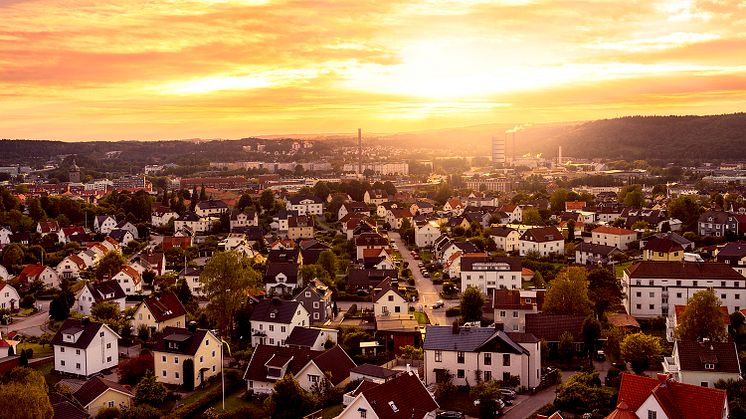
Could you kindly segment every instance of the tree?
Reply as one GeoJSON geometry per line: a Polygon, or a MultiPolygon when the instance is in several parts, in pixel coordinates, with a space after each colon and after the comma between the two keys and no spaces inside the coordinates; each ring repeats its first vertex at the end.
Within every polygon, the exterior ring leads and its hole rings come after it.
{"type": "Polygon", "coordinates": [[[560,271],[555,279],[551,281],[545,296],[545,301],[543,307],[543,311],[548,314],[562,314],[586,316],[591,312],[591,302],[588,296],[588,290],[587,271],[581,267],[569,267],[560,271]]]}
{"type": "Polygon", "coordinates": [[[235,313],[241,305],[248,290],[257,287],[262,276],[251,267],[251,261],[235,251],[215,253],[205,267],[200,279],[203,286],[203,290],[209,301],[206,310],[208,317],[217,323],[221,331],[226,332],[231,336],[233,335],[235,313]]]}
{"type": "Polygon", "coordinates": [[[567,241],[572,243],[575,239],[575,228],[576,224],[575,220],[571,219],[567,221],[567,232],[568,230],[567,241]]]}
{"type": "Polygon", "coordinates": [[[265,189],[260,196],[259,201],[262,207],[266,212],[272,209],[274,205],[274,193],[269,189],[265,189]]]}
{"type": "Polygon", "coordinates": [[[96,267],[95,275],[98,280],[106,280],[111,278],[119,272],[123,266],[125,266],[127,262],[121,253],[114,251],[109,252],[101,259],[96,267]]]}
{"type": "Polygon", "coordinates": [[[558,409],[580,412],[585,412],[612,407],[611,403],[614,395],[614,389],[601,386],[598,370],[591,372],[579,372],[572,375],[565,383],[558,386],[554,407],[558,409]]]}
{"type": "Polygon", "coordinates": [[[479,321],[482,319],[482,309],[484,305],[484,296],[479,288],[469,286],[463,293],[460,301],[461,315],[464,322],[479,321]]]}
{"type": "Polygon", "coordinates": [[[560,340],[558,346],[558,353],[561,359],[568,363],[571,362],[575,352],[574,337],[569,331],[564,331],[560,336],[560,340]]]}
{"type": "Polygon", "coordinates": [[[319,255],[317,263],[325,269],[329,274],[332,279],[336,278],[337,270],[338,263],[336,255],[332,251],[326,250],[327,251],[322,251],[319,255]]]}
{"type": "Polygon", "coordinates": [[[678,325],[676,331],[677,338],[683,340],[697,341],[706,338],[715,341],[726,341],[728,336],[725,326],[720,303],[713,289],[709,289],[696,292],[689,299],[684,311],[678,321],[678,325]]]}
{"type": "Polygon", "coordinates": [[[135,388],[135,403],[138,405],[147,404],[153,406],[158,406],[162,404],[167,394],[167,390],[163,384],[157,381],[151,370],[146,370],[145,374],[135,388]]]}
{"type": "Polygon", "coordinates": [[[302,389],[291,373],[276,382],[270,397],[271,415],[272,419],[294,419],[303,417],[312,411],[314,407],[314,401],[308,392],[302,389]]]}
{"type": "Polygon", "coordinates": [[[582,326],[582,330],[583,338],[589,357],[592,367],[592,361],[595,350],[597,340],[601,338],[602,326],[600,322],[592,316],[587,316],[583,322],[582,326]]]}
{"type": "Polygon", "coordinates": [[[3,417],[24,419],[47,418],[53,418],[53,409],[47,391],[47,385],[43,375],[34,369],[19,367],[12,370],[6,382],[5,379],[0,386],[0,410],[3,417]]]}
{"type": "Polygon", "coordinates": [[[529,207],[524,210],[522,214],[522,218],[523,224],[530,225],[542,225],[543,221],[538,209],[533,207],[529,207]]]}
{"type": "Polygon", "coordinates": [[[632,368],[638,375],[648,369],[650,363],[656,361],[662,352],[661,342],[659,338],[639,332],[634,334],[627,335],[623,340],[620,346],[621,355],[624,360],[631,363],[632,368]]]}
{"type": "Polygon", "coordinates": [[[123,360],[118,364],[119,376],[119,382],[123,384],[136,385],[142,380],[148,370],[150,371],[154,371],[154,358],[150,351],[143,351],[139,356],[123,360]]]}
{"type": "Polygon", "coordinates": [[[608,269],[601,267],[597,267],[588,272],[588,280],[589,298],[593,303],[594,311],[599,319],[603,319],[604,313],[610,308],[621,304],[623,295],[623,291],[621,283],[615,276],[613,272],[608,269]]]}

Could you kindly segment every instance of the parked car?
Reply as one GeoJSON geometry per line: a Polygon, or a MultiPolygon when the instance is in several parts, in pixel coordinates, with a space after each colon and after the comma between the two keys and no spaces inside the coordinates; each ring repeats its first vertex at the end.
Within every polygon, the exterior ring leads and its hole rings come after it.
{"type": "Polygon", "coordinates": [[[444,411],[436,414],[436,419],[464,419],[465,415],[461,412],[457,411],[444,411]]]}
{"type": "Polygon", "coordinates": [[[442,300],[437,300],[432,306],[433,310],[434,309],[442,308],[444,305],[444,301],[442,300]]]}

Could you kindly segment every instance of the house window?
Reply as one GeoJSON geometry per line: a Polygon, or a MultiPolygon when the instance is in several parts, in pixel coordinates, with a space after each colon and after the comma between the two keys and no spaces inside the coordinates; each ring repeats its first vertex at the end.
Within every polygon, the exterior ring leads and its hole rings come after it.
{"type": "Polygon", "coordinates": [[[491,365],[491,353],[485,353],[484,356],[484,365],[491,365]]]}
{"type": "Polygon", "coordinates": [[[510,366],[510,355],[508,354],[503,354],[503,366],[510,366]]]}
{"type": "Polygon", "coordinates": [[[457,352],[457,362],[461,364],[465,363],[464,357],[464,352],[459,352],[461,351],[457,352]]]}
{"type": "Polygon", "coordinates": [[[442,351],[435,351],[434,358],[436,363],[437,362],[442,362],[442,351]]]}
{"type": "Polygon", "coordinates": [[[457,372],[457,378],[464,378],[465,376],[465,371],[462,369],[458,369],[457,372]]]}

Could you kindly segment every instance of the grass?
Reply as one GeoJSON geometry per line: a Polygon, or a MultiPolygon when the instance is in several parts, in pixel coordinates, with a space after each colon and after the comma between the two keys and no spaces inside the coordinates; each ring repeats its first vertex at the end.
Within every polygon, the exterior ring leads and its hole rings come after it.
{"type": "Polygon", "coordinates": [[[334,405],[323,409],[322,414],[324,419],[332,419],[339,415],[344,409],[344,406],[341,404],[337,404],[339,405],[334,405]]]}
{"type": "Polygon", "coordinates": [[[424,312],[415,311],[411,313],[414,315],[418,322],[418,324],[422,325],[429,324],[430,322],[427,316],[424,312]]]}
{"type": "Polygon", "coordinates": [[[22,342],[17,345],[18,354],[21,350],[32,349],[33,351],[33,355],[32,359],[35,358],[40,358],[54,355],[53,354],[53,348],[50,344],[43,347],[39,344],[35,343],[22,342]]]}

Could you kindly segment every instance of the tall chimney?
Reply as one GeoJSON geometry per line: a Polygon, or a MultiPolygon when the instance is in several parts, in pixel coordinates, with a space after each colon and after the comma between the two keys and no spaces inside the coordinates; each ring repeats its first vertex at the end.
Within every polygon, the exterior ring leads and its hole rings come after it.
{"type": "Polygon", "coordinates": [[[358,169],[357,173],[359,177],[363,174],[362,165],[362,141],[361,128],[358,128],[358,169]]]}

